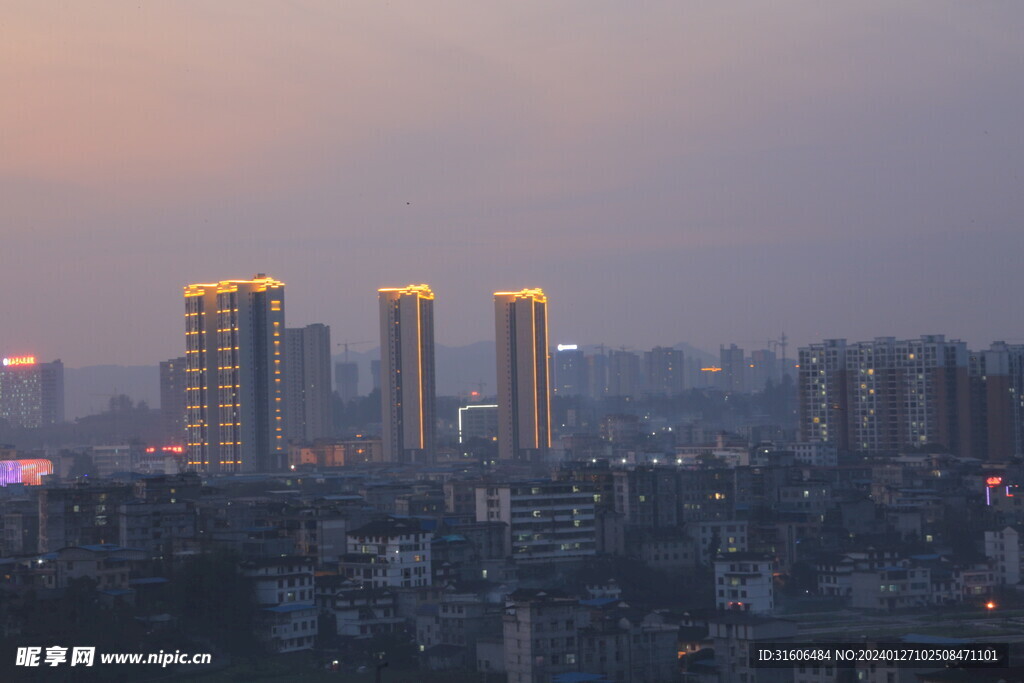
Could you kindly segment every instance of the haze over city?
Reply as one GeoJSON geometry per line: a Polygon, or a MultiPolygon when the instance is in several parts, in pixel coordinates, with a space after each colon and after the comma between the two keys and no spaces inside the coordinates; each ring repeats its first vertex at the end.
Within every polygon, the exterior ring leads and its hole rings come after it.
{"type": "Polygon", "coordinates": [[[789,335],[795,346],[824,338],[945,333],[978,345],[1024,337],[1016,311],[1024,278],[1020,272],[1024,95],[1020,82],[1024,6],[1008,3],[696,3],[528,2],[497,6],[453,2],[62,4],[21,1],[6,4],[0,35],[0,204],[3,210],[3,351],[63,359],[71,367],[103,363],[150,364],[181,353],[183,285],[268,272],[288,283],[288,324],[326,322],[338,340],[376,338],[377,287],[427,281],[436,293],[437,343],[457,345],[494,338],[491,292],[541,285],[550,296],[551,341],[651,347],[685,340],[705,349],[789,335]]]}

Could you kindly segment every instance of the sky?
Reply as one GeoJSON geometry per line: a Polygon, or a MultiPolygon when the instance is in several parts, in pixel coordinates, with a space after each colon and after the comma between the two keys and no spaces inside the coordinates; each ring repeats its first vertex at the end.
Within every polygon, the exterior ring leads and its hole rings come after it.
{"type": "Polygon", "coordinates": [[[724,342],[757,349],[784,331],[796,345],[836,336],[851,339],[943,333],[981,347],[996,339],[1023,342],[1024,245],[1024,3],[926,0],[613,2],[608,0],[541,2],[183,0],[174,2],[7,0],[0,28],[0,356],[30,353],[74,367],[97,364],[151,364],[183,353],[183,285],[267,273],[286,282],[287,324],[328,323],[335,341],[377,339],[376,288],[426,282],[434,289],[436,341],[451,346],[494,338],[492,291],[542,286],[548,294],[551,341],[642,348],[685,341],[712,350],[724,342]]]}

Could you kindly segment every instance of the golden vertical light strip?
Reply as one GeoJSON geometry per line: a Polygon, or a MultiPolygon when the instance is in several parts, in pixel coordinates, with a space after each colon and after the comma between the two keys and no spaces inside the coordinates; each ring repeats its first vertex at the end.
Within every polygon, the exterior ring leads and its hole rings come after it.
{"type": "Polygon", "coordinates": [[[424,399],[423,384],[424,380],[423,371],[423,348],[422,325],[422,300],[418,293],[415,298],[417,331],[416,339],[417,349],[417,384],[419,419],[419,444],[421,448],[425,448],[424,414],[424,399]]]}
{"type": "Polygon", "coordinates": [[[548,356],[549,342],[548,314],[547,301],[545,296],[542,304],[544,308],[544,330],[543,337],[544,361],[543,366],[544,380],[544,399],[547,407],[546,414],[546,424],[544,444],[545,448],[550,448],[551,428],[550,385],[550,372],[549,370],[550,360],[548,356]]]}
{"type": "Polygon", "coordinates": [[[537,364],[537,345],[536,308],[538,304],[537,300],[531,295],[530,300],[530,322],[531,326],[530,343],[533,373],[532,374],[533,383],[531,394],[531,398],[535,412],[534,429],[535,434],[534,443],[539,449],[540,443],[539,408],[538,393],[538,378],[536,370],[537,364]]]}

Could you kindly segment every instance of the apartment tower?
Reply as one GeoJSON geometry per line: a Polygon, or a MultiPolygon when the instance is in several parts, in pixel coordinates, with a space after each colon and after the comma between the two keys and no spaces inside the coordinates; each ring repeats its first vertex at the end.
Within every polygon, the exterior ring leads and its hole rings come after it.
{"type": "Polygon", "coordinates": [[[433,461],[435,434],[435,390],[433,308],[434,295],[426,284],[396,288],[383,288],[378,291],[380,311],[381,339],[380,379],[381,385],[383,454],[385,461],[404,463],[427,463],[433,461]]]}
{"type": "Polygon", "coordinates": [[[286,452],[284,424],[284,283],[261,273],[251,280],[226,280],[214,283],[185,286],[186,350],[186,425],[189,467],[204,472],[243,472],[270,471],[283,468],[286,452]]]}
{"type": "Polygon", "coordinates": [[[525,289],[518,292],[495,292],[497,378],[499,417],[499,458],[538,461],[544,458],[551,444],[550,391],[548,351],[547,300],[541,289],[525,289]]]}

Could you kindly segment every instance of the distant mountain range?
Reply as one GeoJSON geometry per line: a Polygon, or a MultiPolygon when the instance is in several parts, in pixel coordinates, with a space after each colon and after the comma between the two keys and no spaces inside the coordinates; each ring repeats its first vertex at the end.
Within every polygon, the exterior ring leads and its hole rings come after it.
{"type": "MultiPolygon", "coordinates": [[[[105,411],[111,395],[126,394],[136,402],[144,401],[152,408],[160,407],[158,365],[148,366],[99,365],[65,369],[65,394],[66,416],[69,420],[105,411]]],[[[484,396],[495,395],[495,345],[493,341],[482,341],[463,346],[451,347],[436,345],[435,350],[438,395],[466,395],[472,391],[481,391],[484,396]]],[[[367,394],[372,388],[371,361],[379,358],[379,348],[364,352],[350,351],[347,358],[359,366],[360,393],[367,394]]],[[[683,351],[686,356],[699,358],[702,363],[714,363],[718,360],[715,355],[680,342],[674,346],[683,351]]],[[[344,361],[344,353],[333,356],[334,363],[344,361]]],[[[596,351],[597,346],[584,346],[588,353],[596,351]]]]}

